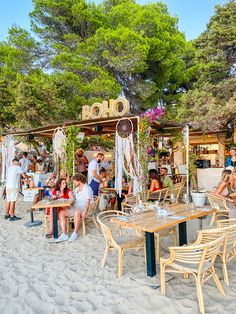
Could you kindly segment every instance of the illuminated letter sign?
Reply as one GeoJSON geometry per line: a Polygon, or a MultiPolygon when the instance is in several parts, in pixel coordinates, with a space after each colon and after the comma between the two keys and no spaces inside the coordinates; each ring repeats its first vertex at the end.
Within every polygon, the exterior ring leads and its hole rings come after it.
{"type": "Polygon", "coordinates": [[[104,101],[101,103],[95,103],[91,106],[87,106],[87,105],[82,107],[82,120],[96,119],[110,117],[119,117],[123,116],[128,113],[129,113],[130,107],[129,102],[127,99],[123,98],[119,98],[115,100],[112,99],[108,101],[104,101]]]}

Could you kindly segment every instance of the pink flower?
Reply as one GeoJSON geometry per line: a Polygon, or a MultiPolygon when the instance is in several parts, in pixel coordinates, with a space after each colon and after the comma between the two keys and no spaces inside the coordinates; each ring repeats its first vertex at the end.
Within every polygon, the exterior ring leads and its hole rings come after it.
{"type": "Polygon", "coordinates": [[[145,112],[140,115],[141,118],[147,118],[151,123],[155,123],[159,118],[165,114],[165,109],[160,107],[156,107],[158,108],[153,108],[149,109],[145,112]]]}

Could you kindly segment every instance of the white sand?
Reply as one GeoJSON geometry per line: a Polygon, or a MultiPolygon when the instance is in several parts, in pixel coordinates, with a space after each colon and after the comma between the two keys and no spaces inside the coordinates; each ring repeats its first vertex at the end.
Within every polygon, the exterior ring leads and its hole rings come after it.
{"type": "MultiPolygon", "coordinates": [[[[128,251],[124,259],[124,275],[119,280],[116,275],[117,271],[117,252],[111,252],[108,258],[106,268],[100,269],[100,263],[104,250],[104,242],[102,234],[90,222],[87,229],[88,233],[84,239],[80,234],[79,240],[74,243],[49,244],[50,240],[45,239],[43,225],[32,228],[25,228],[24,223],[30,220],[30,214],[25,211],[30,205],[23,202],[21,197],[17,204],[17,215],[22,216],[22,220],[14,222],[0,220],[0,314],[37,313],[130,313],[134,314],[139,313],[172,313],[198,313],[197,297],[194,279],[185,280],[181,278],[168,277],[166,296],[160,294],[159,283],[160,285],[159,274],[152,278],[146,276],[143,252],[128,251]]],[[[229,275],[231,284],[228,288],[223,282],[220,264],[217,262],[217,271],[226,293],[226,297],[221,296],[211,279],[204,287],[203,291],[206,313],[236,313],[236,261],[232,261],[229,266],[229,275]]],[[[198,228],[198,221],[188,223],[188,235],[190,241],[194,237],[198,228]]],[[[165,240],[162,246],[162,255],[166,254],[164,248],[171,244],[171,240],[165,240]]],[[[43,215],[40,211],[35,214],[35,219],[43,219],[43,215]]],[[[5,201],[0,201],[1,209],[5,205],[5,201]]],[[[204,220],[204,226],[208,226],[209,220],[204,220]]]]}

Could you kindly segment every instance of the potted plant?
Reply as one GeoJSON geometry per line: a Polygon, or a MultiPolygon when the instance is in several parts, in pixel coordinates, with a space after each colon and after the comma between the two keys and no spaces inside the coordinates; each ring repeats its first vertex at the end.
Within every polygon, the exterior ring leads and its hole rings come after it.
{"type": "Polygon", "coordinates": [[[206,199],[206,191],[202,189],[199,189],[197,182],[197,172],[196,161],[197,157],[195,154],[191,154],[189,160],[189,172],[191,184],[191,194],[192,200],[196,207],[202,207],[205,205],[206,199]]]}

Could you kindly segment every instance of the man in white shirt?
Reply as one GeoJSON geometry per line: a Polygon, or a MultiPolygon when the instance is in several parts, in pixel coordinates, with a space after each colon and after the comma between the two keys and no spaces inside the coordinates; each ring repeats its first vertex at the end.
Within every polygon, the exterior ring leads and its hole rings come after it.
{"type": "Polygon", "coordinates": [[[69,210],[66,209],[59,211],[59,220],[61,225],[61,229],[64,230],[60,236],[55,242],[61,242],[69,240],[69,242],[77,241],[80,222],[86,218],[89,209],[89,205],[93,203],[93,193],[91,187],[87,183],[87,178],[82,174],[80,173],[73,176],[73,181],[75,188],[73,195],[74,197],[74,203],[71,209],[69,210]],[[70,239],[66,231],[66,222],[68,216],[74,216],[74,232],[71,234],[70,239]]]}
{"type": "Polygon", "coordinates": [[[21,219],[21,218],[15,216],[15,205],[20,185],[20,177],[21,175],[26,178],[28,178],[31,176],[27,176],[19,165],[19,161],[17,158],[13,159],[13,164],[9,168],[7,173],[6,184],[6,193],[7,203],[5,213],[5,217],[3,218],[8,219],[8,217],[10,221],[13,221],[21,219]]]}
{"type": "Polygon", "coordinates": [[[23,152],[22,157],[19,161],[20,163],[20,165],[24,173],[27,173],[29,170],[31,164],[32,164],[30,160],[26,157],[28,157],[28,153],[27,152],[23,152]]]}
{"type": "Polygon", "coordinates": [[[88,183],[92,190],[94,196],[98,196],[99,186],[102,180],[99,174],[99,165],[104,159],[104,154],[100,153],[98,153],[95,158],[96,159],[91,160],[88,166],[88,183]]]}

